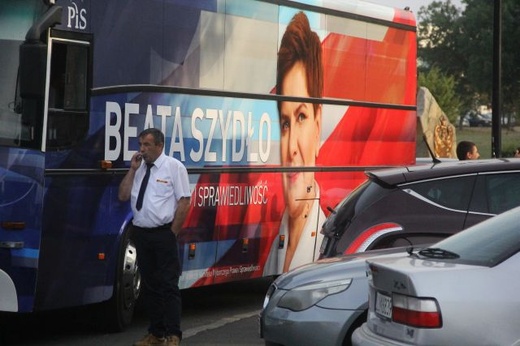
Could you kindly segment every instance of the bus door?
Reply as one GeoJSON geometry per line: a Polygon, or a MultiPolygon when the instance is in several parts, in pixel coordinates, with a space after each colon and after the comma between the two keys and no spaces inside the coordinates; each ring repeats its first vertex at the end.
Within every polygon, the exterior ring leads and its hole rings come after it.
{"type": "Polygon", "coordinates": [[[104,290],[108,260],[102,261],[88,254],[105,253],[104,245],[97,245],[103,242],[103,236],[95,237],[97,226],[98,210],[108,213],[110,207],[102,208],[104,204],[101,200],[110,181],[110,176],[96,174],[99,169],[99,158],[95,159],[87,138],[89,127],[89,102],[91,83],[91,35],[59,30],[51,30],[48,45],[47,68],[47,78],[45,94],[45,109],[43,121],[42,148],[45,153],[45,191],[42,221],[42,250],[38,275],[38,290],[35,300],[35,307],[40,310],[73,306],[107,299],[112,293],[108,288],[104,290]],[[96,244],[93,239],[99,240],[96,244]]]}

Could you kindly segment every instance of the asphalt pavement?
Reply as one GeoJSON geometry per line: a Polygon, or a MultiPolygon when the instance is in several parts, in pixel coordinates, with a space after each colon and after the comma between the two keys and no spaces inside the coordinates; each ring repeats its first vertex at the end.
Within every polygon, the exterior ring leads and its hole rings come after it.
{"type": "Polygon", "coordinates": [[[185,333],[185,337],[182,342],[182,346],[195,345],[243,345],[245,346],[264,345],[264,340],[259,337],[258,330],[258,315],[239,319],[238,320],[213,328],[209,328],[192,336],[186,335],[190,332],[185,333]]]}
{"type": "MultiPolygon", "coordinates": [[[[183,291],[183,311],[182,326],[184,337],[181,345],[264,345],[264,341],[259,336],[258,317],[266,291],[273,279],[267,278],[191,289],[183,291]]],[[[73,308],[39,313],[25,314],[0,313],[0,346],[105,346],[128,346],[143,337],[146,332],[148,321],[144,309],[137,307],[132,324],[122,333],[108,333],[97,326],[98,316],[91,307],[73,308]]]]}

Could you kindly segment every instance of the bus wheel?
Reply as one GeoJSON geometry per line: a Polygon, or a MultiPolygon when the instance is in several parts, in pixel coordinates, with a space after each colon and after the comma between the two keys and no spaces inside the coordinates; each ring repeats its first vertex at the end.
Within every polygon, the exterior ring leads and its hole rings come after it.
{"type": "Polygon", "coordinates": [[[123,236],[120,249],[113,296],[108,303],[108,309],[106,317],[108,318],[108,327],[111,332],[119,332],[123,330],[131,323],[136,303],[139,296],[141,285],[141,279],[138,266],[136,249],[127,230],[123,236]]]}

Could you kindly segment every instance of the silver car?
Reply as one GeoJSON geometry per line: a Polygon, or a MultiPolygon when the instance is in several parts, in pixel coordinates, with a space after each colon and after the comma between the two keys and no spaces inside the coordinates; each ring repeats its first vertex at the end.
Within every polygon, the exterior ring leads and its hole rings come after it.
{"type": "Polygon", "coordinates": [[[476,225],[416,253],[389,259],[375,259],[367,261],[370,274],[369,305],[368,321],[354,332],[352,340],[354,345],[370,346],[379,345],[520,345],[520,268],[520,208],[516,208],[476,225]]]}
{"type": "Polygon", "coordinates": [[[374,250],[356,254],[326,259],[300,267],[278,277],[273,283],[268,290],[260,316],[260,333],[266,345],[341,345],[350,344],[351,333],[366,320],[368,304],[367,300],[368,292],[368,285],[366,259],[382,256],[401,256],[407,249],[403,247],[380,250],[374,250]]]}

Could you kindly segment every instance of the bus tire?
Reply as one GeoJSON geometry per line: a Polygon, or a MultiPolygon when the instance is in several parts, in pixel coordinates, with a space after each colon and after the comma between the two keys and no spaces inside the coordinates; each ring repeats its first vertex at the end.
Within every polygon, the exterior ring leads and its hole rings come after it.
{"type": "Polygon", "coordinates": [[[114,286],[114,290],[112,298],[108,301],[106,318],[109,331],[114,332],[119,332],[124,330],[132,321],[133,315],[137,300],[139,296],[141,285],[141,278],[138,265],[135,246],[130,236],[130,230],[127,229],[122,238],[117,262],[116,275],[114,286]]]}

